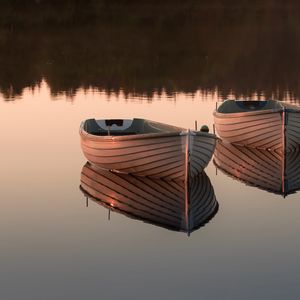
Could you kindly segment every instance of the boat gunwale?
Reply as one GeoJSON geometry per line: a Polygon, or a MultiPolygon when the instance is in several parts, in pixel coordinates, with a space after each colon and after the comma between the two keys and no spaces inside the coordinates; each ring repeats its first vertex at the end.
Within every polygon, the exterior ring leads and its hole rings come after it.
{"type": "Polygon", "coordinates": [[[237,112],[225,113],[220,112],[216,109],[213,113],[214,117],[219,118],[232,118],[250,116],[261,115],[268,114],[279,113],[283,112],[284,108],[277,108],[275,109],[260,110],[254,111],[237,112]]]}
{"type": "Polygon", "coordinates": [[[84,129],[84,125],[85,121],[83,121],[80,126],[80,128],[79,132],[81,137],[84,138],[91,140],[100,141],[123,141],[145,139],[153,138],[170,137],[192,135],[201,136],[214,139],[218,139],[217,138],[214,134],[205,132],[197,131],[193,131],[185,130],[173,132],[169,131],[156,133],[147,133],[128,135],[109,135],[105,136],[101,135],[100,136],[89,133],[84,129]]]}

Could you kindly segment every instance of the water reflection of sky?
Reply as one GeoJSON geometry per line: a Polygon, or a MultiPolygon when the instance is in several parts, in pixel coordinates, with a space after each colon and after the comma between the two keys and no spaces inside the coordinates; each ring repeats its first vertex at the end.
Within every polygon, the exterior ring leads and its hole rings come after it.
{"type": "MultiPolygon", "coordinates": [[[[0,294],[3,299],[118,299],[178,299],[199,297],[205,299],[296,299],[299,295],[298,279],[300,275],[299,255],[300,211],[299,193],[290,195],[286,198],[238,182],[220,172],[216,175],[212,162],[206,170],[213,186],[220,207],[217,215],[205,226],[194,232],[191,237],[137,221],[115,213],[111,213],[111,221],[107,221],[107,210],[90,201],[89,207],[85,208],[85,199],[79,189],[81,168],[85,161],[80,149],[78,132],[80,121],[90,117],[129,117],[138,116],[184,127],[193,127],[194,120],[212,127],[215,98],[206,99],[200,92],[193,99],[182,94],[177,95],[180,101],[173,101],[163,96],[153,102],[125,99],[122,95],[109,97],[103,93],[79,90],[72,101],[53,101],[48,87],[44,82],[40,88],[25,90],[19,101],[0,101],[1,151],[0,161],[1,197],[1,210],[0,227],[1,251],[0,294]]],[[[58,96],[57,100],[68,100],[64,94],[58,96]]]]}

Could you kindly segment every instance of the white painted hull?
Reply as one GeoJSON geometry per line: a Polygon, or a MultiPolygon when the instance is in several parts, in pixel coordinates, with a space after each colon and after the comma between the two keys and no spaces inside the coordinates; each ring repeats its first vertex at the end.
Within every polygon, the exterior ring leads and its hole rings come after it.
{"type": "Polygon", "coordinates": [[[134,135],[122,136],[97,136],[89,134],[81,127],[80,131],[81,141],[81,146],[84,154],[88,161],[104,169],[127,174],[132,174],[138,176],[147,176],[155,178],[162,178],[176,180],[184,180],[187,175],[192,177],[202,172],[211,159],[215,148],[216,139],[215,135],[199,132],[189,132],[155,133],[134,135]]]}
{"type": "Polygon", "coordinates": [[[300,189],[300,152],[298,151],[282,153],[240,146],[219,141],[218,140],[214,157],[214,162],[217,167],[234,178],[243,182],[249,185],[255,186],[265,190],[280,194],[284,196],[300,189]]]}
{"type": "Polygon", "coordinates": [[[81,173],[81,188],[85,195],[111,210],[124,214],[127,216],[173,230],[182,231],[189,233],[204,225],[216,214],[218,207],[213,188],[208,177],[204,172],[188,182],[157,179],[136,176],[125,174],[119,174],[100,169],[96,166],[86,162],[81,173]]]}
{"type": "Polygon", "coordinates": [[[299,108],[287,109],[283,104],[280,108],[256,111],[225,113],[214,111],[214,120],[216,130],[221,139],[230,143],[243,146],[260,149],[279,152],[292,151],[298,150],[300,146],[300,112],[299,108]]]}
{"type": "Polygon", "coordinates": [[[262,149],[266,149],[272,151],[281,151],[283,147],[283,132],[281,112],[279,111],[264,111],[262,112],[236,113],[226,115],[215,112],[214,117],[215,127],[217,132],[221,139],[233,144],[262,149]]]}

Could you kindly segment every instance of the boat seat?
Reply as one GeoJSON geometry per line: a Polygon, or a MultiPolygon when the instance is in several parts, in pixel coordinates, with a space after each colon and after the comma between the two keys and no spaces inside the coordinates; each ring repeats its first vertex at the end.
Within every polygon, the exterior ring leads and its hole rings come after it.
{"type": "Polygon", "coordinates": [[[134,135],[138,133],[138,132],[130,130],[121,130],[111,129],[109,132],[111,134],[108,134],[108,132],[109,131],[104,129],[99,126],[95,119],[90,119],[85,122],[84,129],[90,134],[98,136],[109,136],[107,135],[113,136],[132,135],[134,135]]]}
{"type": "Polygon", "coordinates": [[[136,132],[122,131],[113,130],[109,132],[111,133],[109,134],[108,135],[108,131],[99,131],[95,133],[93,133],[94,135],[103,136],[121,136],[130,135],[134,135],[138,134],[136,132]]]}

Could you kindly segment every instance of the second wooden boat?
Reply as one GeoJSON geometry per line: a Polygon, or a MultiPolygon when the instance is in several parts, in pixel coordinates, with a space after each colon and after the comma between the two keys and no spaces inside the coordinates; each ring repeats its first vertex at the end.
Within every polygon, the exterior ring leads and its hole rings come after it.
{"type": "Polygon", "coordinates": [[[111,120],[100,120],[90,119],[82,122],[80,129],[81,143],[83,152],[88,161],[104,169],[116,172],[158,178],[185,180],[188,176],[193,177],[202,172],[211,159],[215,148],[216,136],[207,132],[195,131],[190,131],[186,129],[152,121],[141,119],[126,120],[121,119],[111,120]]]}
{"type": "Polygon", "coordinates": [[[206,224],[218,212],[218,203],[215,196],[213,188],[208,177],[204,172],[187,182],[139,177],[126,174],[119,174],[104,170],[88,162],[82,167],[81,178],[81,183],[80,187],[86,197],[93,200],[97,203],[113,211],[118,212],[134,219],[136,219],[162,227],[176,231],[182,231],[188,234],[206,224]]]}
{"type": "Polygon", "coordinates": [[[215,126],[218,134],[222,139],[234,144],[255,148],[278,152],[293,151],[299,149],[300,145],[300,109],[295,106],[285,105],[278,101],[271,100],[265,101],[243,101],[227,100],[218,107],[214,113],[215,126]]]}

